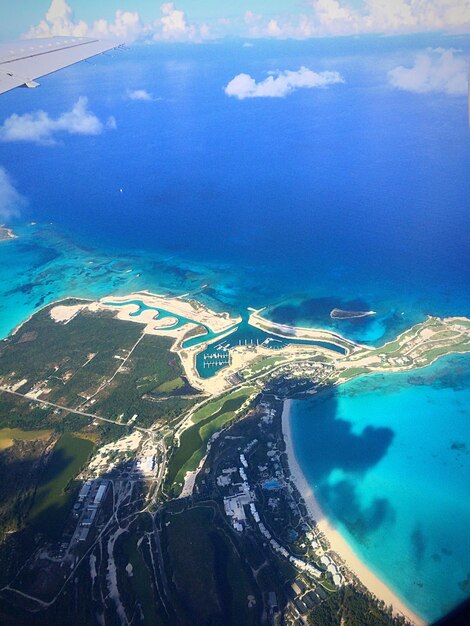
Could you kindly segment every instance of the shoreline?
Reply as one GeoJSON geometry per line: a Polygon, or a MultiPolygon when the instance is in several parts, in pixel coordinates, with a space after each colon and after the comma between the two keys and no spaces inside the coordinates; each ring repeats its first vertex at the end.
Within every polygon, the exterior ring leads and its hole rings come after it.
{"type": "Polygon", "coordinates": [[[378,578],[356,554],[340,533],[327,518],[317,500],[300,467],[294,451],[293,445],[290,419],[291,415],[292,400],[285,400],[282,413],[282,431],[286,447],[289,469],[291,478],[305,502],[310,516],[315,521],[317,529],[326,537],[332,551],[336,553],[344,562],[346,568],[352,572],[370,592],[380,600],[384,601],[387,606],[392,606],[394,615],[403,616],[416,626],[425,626],[426,622],[412,611],[383,581],[378,578]]]}

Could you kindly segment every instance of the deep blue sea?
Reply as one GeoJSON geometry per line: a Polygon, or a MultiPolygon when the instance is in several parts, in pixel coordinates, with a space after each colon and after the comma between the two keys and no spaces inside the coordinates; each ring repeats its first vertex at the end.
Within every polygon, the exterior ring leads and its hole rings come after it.
{"type": "MultiPolygon", "coordinates": [[[[267,314],[276,321],[332,328],[356,340],[379,344],[429,315],[470,315],[470,175],[470,141],[466,98],[437,93],[419,94],[392,89],[386,73],[397,65],[412,65],[415,54],[431,46],[470,50],[464,37],[364,37],[295,42],[256,42],[249,48],[236,41],[222,44],[137,46],[83,63],[42,79],[38,90],[19,89],[0,96],[0,125],[10,115],[43,110],[54,118],[71,109],[80,96],[87,96],[89,109],[102,120],[114,115],[117,127],[97,136],[57,135],[57,144],[0,143],[0,162],[29,203],[15,220],[9,220],[20,238],[0,244],[0,336],[5,336],[13,327],[44,304],[68,295],[94,297],[145,289],[177,294],[192,292],[212,307],[244,314],[248,306],[268,307],[267,314]],[[261,80],[272,70],[296,70],[302,67],[340,72],[346,82],[323,89],[298,90],[285,98],[236,100],[225,95],[223,87],[241,71],[261,80]],[[352,320],[332,320],[329,315],[332,308],[377,311],[377,316],[352,320]],[[156,98],[151,103],[128,100],[127,91],[144,88],[156,98]]],[[[447,428],[451,428],[453,411],[447,390],[431,386],[447,428]]],[[[430,496],[446,510],[445,475],[427,486],[430,496]]],[[[387,580],[395,581],[401,574],[395,562],[380,566],[387,580]]],[[[428,387],[407,381],[402,388],[410,388],[414,402],[428,387]]],[[[422,586],[422,596],[433,596],[432,570],[422,586]]],[[[397,432],[402,428],[391,415],[388,427],[397,432]]],[[[434,428],[423,445],[432,450],[434,428]]],[[[406,392],[393,401],[406,404],[406,392]]],[[[461,409],[468,424],[468,404],[461,409]]],[[[308,453],[302,453],[308,474],[308,453]]],[[[470,572],[470,553],[464,555],[470,572]]],[[[403,536],[395,535],[398,549],[403,536]]]]}

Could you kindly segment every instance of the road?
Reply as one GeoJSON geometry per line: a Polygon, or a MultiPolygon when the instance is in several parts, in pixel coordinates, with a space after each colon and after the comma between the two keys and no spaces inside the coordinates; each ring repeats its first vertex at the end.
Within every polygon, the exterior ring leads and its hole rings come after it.
{"type": "Polygon", "coordinates": [[[90,418],[110,423],[127,428],[127,424],[117,422],[113,420],[91,413],[57,404],[44,400],[30,397],[30,396],[9,389],[5,387],[0,387],[0,393],[5,393],[19,397],[20,397],[30,402],[34,402],[41,405],[44,405],[71,413],[90,418]]]}

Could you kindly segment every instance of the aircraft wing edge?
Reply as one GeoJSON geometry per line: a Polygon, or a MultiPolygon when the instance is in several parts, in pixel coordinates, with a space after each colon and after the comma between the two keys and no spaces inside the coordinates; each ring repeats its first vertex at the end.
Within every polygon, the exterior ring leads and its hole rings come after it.
{"type": "Polygon", "coordinates": [[[76,63],[120,46],[119,42],[107,40],[80,38],[55,37],[51,38],[17,42],[13,44],[1,44],[0,49],[0,94],[20,86],[37,87],[36,79],[49,74],[76,63]]]}

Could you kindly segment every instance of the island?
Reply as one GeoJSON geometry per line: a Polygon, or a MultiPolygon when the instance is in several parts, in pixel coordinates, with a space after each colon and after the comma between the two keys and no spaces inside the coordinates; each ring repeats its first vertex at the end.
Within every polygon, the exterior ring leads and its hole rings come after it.
{"type": "Polygon", "coordinates": [[[0,224],[0,242],[2,242],[17,238],[17,235],[15,235],[12,229],[5,227],[5,225],[4,224],[0,224]]]}
{"type": "Polygon", "coordinates": [[[323,393],[354,378],[378,372],[409,371],[425,367],[446,354],[470,352],[470,319],[430,317],[380,347],[363,346],[332,331],[276,324],[263,316],[263,310],[250,310],[245,317],[216,312],[190,296],[164,296],[144,291],[122,296],[109,296],[96,301],[71,298],[44,306],[0,343],[0,611],[6,623],[60,625],[73,613],[82,623],[191,624],[262,624],[335,623],[340,610],[351,616],[371,616],[368,624],[421,624],[421,620],[358,560],[324,516],[295,459],[289,427],[290,400],[323,393]]]}
{"type": "Polygon", "coordinates": [[[359,318],[376,315],[376,311],[353,311],[334,308],[330,313],[330,317],[334,319],[352,319],[359,318]]]}

